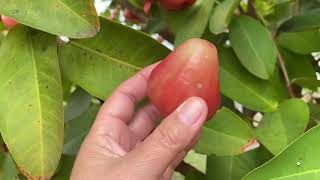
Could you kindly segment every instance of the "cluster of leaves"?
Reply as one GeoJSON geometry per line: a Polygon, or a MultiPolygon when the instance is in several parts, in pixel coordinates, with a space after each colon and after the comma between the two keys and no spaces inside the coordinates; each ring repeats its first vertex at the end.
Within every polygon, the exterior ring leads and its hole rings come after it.
{"type": "Polygon", "coordinates": [[[205,173],[192,168],[184,174],[186,179],[217,179],[221,180],[280,179],[318,179],[320,170],[320,146],[316,144],[320,133],[320,127],[315,125],[320,122],[320,110],[318,90],[319,84],[316,74],[319,70],[318,61],[310,54],[320,51],[320,0],[314,0],[220,0],[198,0],[191,7],[177,11],[167,11],[160,8],[157,3],[153,4],[149,14],[143,13],[143,0],[114,0],[99,19],[92,0],[13,0],[0,2],[0,13],[15,19],[22,24],[9,31],[0,23],[0,124],[2,149],[0,153],[0,179],[26,178],[33,179],[37,178],[68,179],[77,152],[94,119],[101,104],[120,83],[144,67],[160,60],[170,53],[169,49],[149,36],[155,34],[176,46],[190,38],[202,38],[217,44],[219,56],[221,92],[223,96],[222,107],[204,127],[199,143],[194,150],[207,156],[205,173]],[[132,17],[136,17],[134,23],[124,16],[126,11],[130,11],[132,17]],[[61,35],[70,38],[68,42],[62,41],[61,35]],[[138,27],[141,31],[135,30],[128,26],[138,27]]]}

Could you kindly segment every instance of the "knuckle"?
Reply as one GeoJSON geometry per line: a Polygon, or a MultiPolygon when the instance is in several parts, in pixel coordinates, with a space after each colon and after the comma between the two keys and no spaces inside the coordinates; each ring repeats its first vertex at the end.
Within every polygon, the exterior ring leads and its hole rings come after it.
{"type": "Polygon", "coordinates": [[[181,135],[178,130],[177,128],[171,128],[159,127],[158,132],[159,130],[159,142],[161,146],[167,149],[179,149],[181,147],[182,141],[181,135]]]}

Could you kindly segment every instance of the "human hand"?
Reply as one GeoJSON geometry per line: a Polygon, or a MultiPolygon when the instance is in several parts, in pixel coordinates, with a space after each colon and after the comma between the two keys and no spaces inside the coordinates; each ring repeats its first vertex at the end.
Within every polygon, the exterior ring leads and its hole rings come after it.
{"type": "Polygon", "coordinates": [[[101,108],[91,129],[84,141],[79,152],[72,171],[71,180],[98,180],[102,179],[115,180],[158,180],[160,179],[167,180],[171,178],[175,169],[183,159],[189,150],[194,146],[198,139],[200,134],[201,128],[206,119],[208,109],[205,101],[197,97],[192,97],[186,101],[172,113],[162,121],[160,125],[155,129],[156,121],[159,117],[159,113],[155,107],[151,104],[145,106],[135,113],[135,104],[142,100],[146,96],[147,86],[147,80],[152,70],[157,65],[151,65],[140,72],[119,86],[109,98],[105,102],[101,108]]]}

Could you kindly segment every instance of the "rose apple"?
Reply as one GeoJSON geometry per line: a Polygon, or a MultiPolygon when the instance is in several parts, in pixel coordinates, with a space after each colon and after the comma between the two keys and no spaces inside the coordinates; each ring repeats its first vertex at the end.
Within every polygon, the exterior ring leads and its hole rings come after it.
{"type": "Polygon", "coordinates": [[[6,16],[3,16],[2,14],[1,19],[4,25],[7,29],[11,29],[12,28],[17,24],[18,24],[16,21],[6,16]]]}
{"type": "Polygon", "coordinates": [[[199,39],[190,39],[182,44],[171,53],[158,65],[155,68],[152,72],[148,80],[148,96],[152,104],[154,104],[163,115],[166,116],[176,109],[179,105],[189,98],[195,96],[203,98],[206,102],[208,106],[208,118],[212,117],[216,111],[220,103],[219,84],[219,80],[218,78],[219,72],[217,51],[214,45],[207,41],[199,39]]]}
{"type": "Polygon", "coordinates": [[[160,0],[160,5],[163,9],[170,10],[177,10],[185,8],[190,6],[196,1],[194,0],[160,0]]]}

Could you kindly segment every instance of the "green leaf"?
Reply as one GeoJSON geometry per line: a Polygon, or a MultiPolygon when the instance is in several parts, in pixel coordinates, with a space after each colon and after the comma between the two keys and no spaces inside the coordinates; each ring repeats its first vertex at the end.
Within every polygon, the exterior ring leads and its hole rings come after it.
{"type": "Polygon", "coordinates": [[[272,76],[275,68],[276,58],[276,49],[273,42],[271,35],[265,27],[255,20],[249,17],[245,16],[241,16],[234,19],[230,26],[230,38],[232,47],[234,50],[240,61],[248,70],[250,72],[260,78],[265,79],[270,79],[272,76]]]}
{"type": "Polygon", "coordinates": [[[244,152],[245,148],[253,142],[254,138],[253,132],[243,120],[229,109],[222,107],[224,108],[220,109],[212,119],[206,123],[202,130],[202,133],[198,144],[196,145],[195,150],[198,152],[206,154],[215,154],[219,156],[234,155],[239,154],[244,152]]]}
{"type": "Polygon", "coordinates": [[[281,30],[290,31],[301,31],[310,30],[318,28],[320,28],[320,9],[312,11],[311,11],[308,13],[302,14],[298,16],[293,17],[287,21],[281,26],[281,30]]]}
{"type": "Polygon", "coordinates": [[[78,88],[72,93],[70,98],[65,107],[64,113],[65,121],[66,122],[73,119],[77,117],[83,113],[88,109],[91,104],[91,102],[92,96],[81,88],[80,87],[76,87],[78,88]]]}
{"type": "Polygon", "coordinates": [[[257,78],[244,69],[235,56],[232,49],[222,48],[218,48],[219,50],[220,76],[220,82],[221,90],[222,94],[242,104],[248,108],[254,110],[262,112],[266,112],[275,110],[278,104],[275,90],[271,82],[257,78]]]}
{"type": "Polygon", "coordinates": [[[269,151],[275,155],[282,151],[289,144],[303,133],[308,123],[309,117],[309,111],[308,107],[306,103],[299,99],[290,99],[281,103],[276,111],[269,113],[264,114],[261,122],[258,128],[255,129],[255,133],[257,138],[269,151]]]}
{"type": "Polygon", "coordinates": [[[214,155],[208,156],[207,163],[207,169],[206,180],[218,179],[221,180],[239,180],[243,177],[249,172],[255,168],[259,166],[271,158],[272,158],[272,155],[262,147],[259,148],[239,155],[233,156],[216,156],[214,155]]]}
{"type": "Polygon", "coordinates": [[[318,10],[320,7],[320,1],[318,0],[299,0],[300,2],[299,1],[300,5],[299,3],[300,9],[300,14],[310,13],[311,11],[318,10]]]}
{"type": "Polygon", "coordinates": [[[5,156],[1,151],[0,156],[0,179],[5,180],[11,180],[15,179],[15,178],[18,174],[17,169],[16,171],[16,166],[12,157],[8,152],[5,156]]]}
{"type": "Polygon", "coordinates": [[[320,127],[318,126],[313,128],[303,135],[296,140],[287,148],[274,158],[270,161],[256,169],[251,172],[242,179],[245,180],[268,180],[272,179],[283,180],[289,180],[298,179],[305,180],[318,179],[320,170],[320,164],[318,163],[320,160],[320,146],[318,145],[320,133],[320,127]]]}
{"type": "Polygon", "coordinates": [[[310,119],[314,121],[319,124],[320,122],[320,104],[315,104],[309,103],[308,106],[309,104],[310,115],[310,119]]]}
{"type": "Polygon", "coordinates": [[[63,109],[61,84],[59,66],[57,56],[56,37],[48,34],[33,30],[26,27],[19,26],[9,32],[8,36],[4,40],[0,49],[0,82],[2,82],[0,88],[0,120],[0,127],[3,138],[17,164],[24,174],[34,178],[48,178],[52,176],[58,164],[62,150],[63,138],[63,109]]]}
{"type": "Polygon", "coordinates": [[[165,47],[157,41],[143,33],[112,21],[101,18],[101,30],[96,37],[90,39],[76,40],[72,40],[66,45],[60,46],[58,52],[61,68],[66,77],[93,95],[101,99],[105,99],[118,85],[139,70],[146,66],[162,59],[171,52],[165,47]]]}
{"type": "Polygon", "coordinates": [[[285,65],[287,69],[289,77],[292,83],[296,84],[302,87],[307,88],[314,90],[316,90],[318,86],[319,88],[320,86],[320,82],[318,79],[317,81],[316,73],[315,69],[312,64],[312,61],[314,61],[313,57],[310,55],[302,55],[294,54],[285,50],[282,50],[282,54],[283,58],[285,61],[285,65]]]}
{"type": "Polygon", "coordinates": [[[213,13],[210,19],[209,24],[210,31],[213,33],[218,34],[226,31],[227,27],[228,27],[235,10],[238,5],[239,5],[240,1],[241,0],[225,0],[219,4],[214,8],[213,13]]]}
{"type": "Polygon", "coordinates": [[[211,11],[214,5],[215,1],[211,0],[198,0],[194,5],[182,11],[172,12],[168,12],[167,17],[172,20],[170,24],[174,24],[174,30],[176,33],[175,41],[174,43],[176,47],[183,42],[189,39],[194,38],[200,38],[203,34],[205,30],[209,20],[211,11]]]}
{"type": "Polygon", "coordinates": [[[317,52],[320,51],[320,30],[310,30],[312,31],[293,32],[285,33],[281,33],[277,38],[277,40],[280,46],[286,49],[299,54],[309,54],[313,52],[317,52]]]}
{"type": "Polygon", "coordinates": [[[184,180],[203,180],[204,177],[203,174],[199,173],[200,172],[194,169],[190,169],[186,172],[184,180]]]}
{"type": "Polygon", "coordinates": [[[2,0],[0,2],[0,14],[8,16],[16,20],[21,23],[40,30],[45,31],[52,34],[61,35],[74,38],[79,38],[92,37],[98,32],[99,28],[99,22],[94,6],[93,1],[89,0],[12,0],[8,1],[2,0]]]}
{"type": "Polygon", "coordinates": [[[56,173],[52,178],[52,180],[69,180],[71,175],[71,173],[75,159],[76,159],[76,157],[67,155],[62,155],[59,166],[56,173]]]}
{"type": "Polygon", "coordinates": [[[62,74],[61,75],[62,90],[63,96],[63,100],[66,101],[68,100],[71,94],[71,90],[73,86],[73,83],[69,80],[62,74]]]}
{"type": "Polygon", "coordinates": [[[69,121],[65,124],[65,133],[64,142],[65,144],[63,149],[63,153],[69,155],[76,155],[84,139],[88,133],[95,119],[96,115],[99,111],[100,105],[96,104],[92,104],[86,111],[77,117],[69,121]]]}
{"type": "Polygon", "coordinates": [[[11,180],[15,179],[15,178],[18,174],[15,163],[10,153],[8,152],[4,149],[6,146],[3,141],[0,135],[0,179],[3,180],[11,180]]]}
{"type": "Polygon", "coordinates": [[[206,172],[206,164],[207,156],[202,154],[196,153],[196,152],[192,150],[190,151],[189,151],[186,157],[185,157],[183,161],[189,164],[201,172],[205,174],[206,172]]]}

